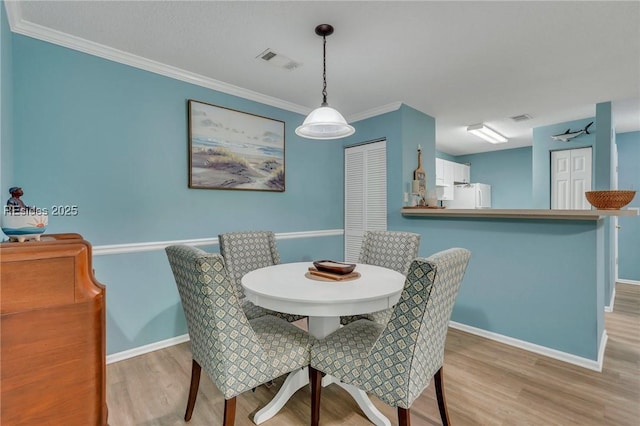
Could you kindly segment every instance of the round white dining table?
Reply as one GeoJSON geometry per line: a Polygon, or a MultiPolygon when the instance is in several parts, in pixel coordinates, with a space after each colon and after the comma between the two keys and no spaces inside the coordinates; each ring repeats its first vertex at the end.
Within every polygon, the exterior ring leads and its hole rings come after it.
{"type": "MultiPolygon", "coordinates": [[[[320,340],[340,327],[340,316],[370,313],[393,307],[397,303],[404,285],[405,276],[396,271],[373,265],[357,264],[354,271],[360,274],[359,278],[341,281],[324,281],[308,275],[311,262],[299,262],[274,265],[252,271],[243,276],[241,280],[245,295],[248,300],[259,306],[276,311],[308,316],[309,333],[320,340]]],[[[259,424],[273,417],[296,391],[309,383],[308,369],[304,368],[289,374],[279,391],[269,403],[255,414],[254,423],[259,424]]],[[[336,383],[349,392],[372,423],[381,426],[389,426],[390,422],[375,406],[364,391],[326,376],[322,384],[336,383]]]]}

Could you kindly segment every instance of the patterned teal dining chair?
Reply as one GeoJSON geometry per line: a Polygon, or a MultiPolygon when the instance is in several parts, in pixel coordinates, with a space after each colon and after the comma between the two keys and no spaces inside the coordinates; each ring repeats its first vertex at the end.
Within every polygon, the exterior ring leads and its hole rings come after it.
{"type": "Polygon", "coordinates": [[[241,283],[242,277],[247,273],[263,267],[279,264],[280,258],[275,239],[274,233],[270,231],[248,231],[244,232],[237,232],[225,233],[218,236],[221,254],[224,258],[230,279],[233,283],[242,307],[249,320],[267,314],[276,316],[291,322],[304,318],[304,316],[272,311],[260,307],[245,299],[245,295],[241,283]]]}
{"type": "Polygon", "coordinates": [[[211,254],[190,246],[174,245],[165,249],[179,292],[187,323],[192,355],[192,366],[191,381],[185,417],[186,422],[191,419],[198,391],[201,369],[208,374],[225,399],[224,426],[232,426],[235,421],[236,396],[285,374],[308,365],[310,347],[314,340],[304,331],[280,318],[268,315],[248,320],[241,307],[235,290],[228,278],[223,259],[220,254],[211,254]]]}
{"type": "MultiPolygon", "coordinates": [[[[417,257],[420,243],[420,234],[407,232],[393,231],[365,231],[359,256],[358,263],[370,264],[391,269],[406,275],[409,269],[411,262],[417,257]]],[[[359,319],[369,319],[384,324],[388,321],[392,313],[392,309],[384,309],[386,310],[375,312],[370,314],[345,316],[341,317],[341,324],[345,325],[359,319]]]]}
{"type": "Polygon", "coordinates": [[[390,319],[386,325],[363,319],[350,323],[314,344],[311,351],[310,372],[312,387],[312,426],[318,424],[320,412],[321,372],[331,375],[343,382],[372,394],[397,409],[400,426],[410,426],[410,407],[434,377],[437,401],[443,425],[450,425],[444,390],[443,360],[448,324],[456,297],[471,254],[467,249],[453,248],[433,255],[425,259],[416,259],[411,263],[400,299],[394,308],[390,319]]]}

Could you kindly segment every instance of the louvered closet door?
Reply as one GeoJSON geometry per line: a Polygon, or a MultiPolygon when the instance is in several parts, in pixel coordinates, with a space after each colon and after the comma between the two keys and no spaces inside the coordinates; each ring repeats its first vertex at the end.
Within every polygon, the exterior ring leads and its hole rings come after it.
{"type": "Polygon", "coordinates": [[[352,263],[358,260],[364,230],[386,230],[387,226],[386,149],[386,140],[347,148],[345,150],[345,202],[345,260],[352,263]]]}

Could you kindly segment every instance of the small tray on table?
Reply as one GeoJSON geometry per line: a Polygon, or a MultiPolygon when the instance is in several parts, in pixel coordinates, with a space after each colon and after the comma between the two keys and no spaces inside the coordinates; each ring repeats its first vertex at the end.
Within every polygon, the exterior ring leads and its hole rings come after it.
{"type": "Polygon", "coordinates": [[[315,277],[323,278],[334,281],[343,281],[360,277],[360,273],[354,271],[356,266],[355,264],[340,262],[329,260],[313,261],[313,267],[309,267],[309,274],[315,277]]]}

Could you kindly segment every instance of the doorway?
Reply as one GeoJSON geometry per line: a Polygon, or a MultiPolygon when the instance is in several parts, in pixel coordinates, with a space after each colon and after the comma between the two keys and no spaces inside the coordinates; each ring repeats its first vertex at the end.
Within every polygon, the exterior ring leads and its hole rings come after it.
{"type": "Polygon", "coordinates": [[[584,194],[592,189],[592,147],[554,151],[551,152],[551,209],[580,210],[587,210],[591,208],[584,194]]]}

